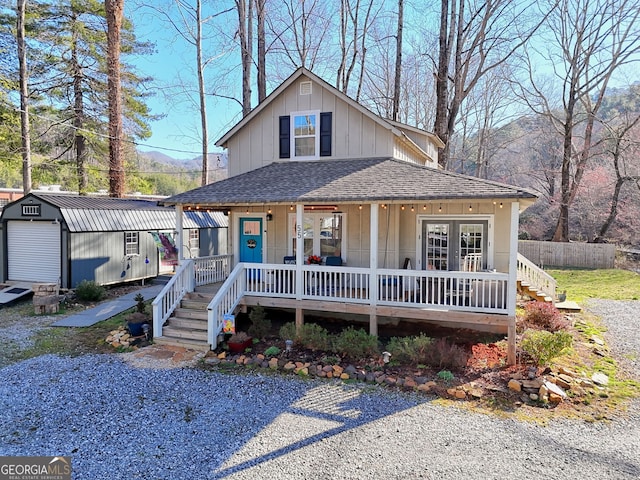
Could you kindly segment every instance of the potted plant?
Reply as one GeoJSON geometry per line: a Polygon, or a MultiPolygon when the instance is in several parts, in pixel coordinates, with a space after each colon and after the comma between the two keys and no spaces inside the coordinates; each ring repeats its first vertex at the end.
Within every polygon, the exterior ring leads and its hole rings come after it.
{"type": "Polygon", "coordinates": [[[232,334],[227,343],[229,350],[234,353],[242,353],[253,344],[253,339],[247,333],[243,332],[237,332],[232,334]]]}
{"type": "Polygon", "coordinates": [[[132,337],[137,337],[142,336],[145,332],[144,324],[149,325],[150,323],[150,319],[149,315],[146,311],[146,306],[144,298],[142,294],[138,293],[134,298],[136,302],[136,311],[126,316],[125,319],[129,332],[132,337]]]}

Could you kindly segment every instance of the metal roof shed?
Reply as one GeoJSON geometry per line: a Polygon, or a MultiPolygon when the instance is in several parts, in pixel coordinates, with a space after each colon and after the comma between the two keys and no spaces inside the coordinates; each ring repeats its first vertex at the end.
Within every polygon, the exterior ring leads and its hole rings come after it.
{"type": "MultiPolygon", "coordinates": [[[[56,194],[31,193],[7,205],[0,216],[0,268],[2,281],[57,282],[64,288],[74,288],[83,280],[93,280],[103,285],[139,280],[156,276],[164,271],[171,271],[173,267],[162,261],[156,241],[160,233],[164,238],[173,237],[176,222],[174,209],[160,206],[155,201],[56,194]]],[[[183,240],[185,251],[194,256],[205,256],[227,253],[227,217],[220,212],[186,211],[183,216],[183,240]]]]}

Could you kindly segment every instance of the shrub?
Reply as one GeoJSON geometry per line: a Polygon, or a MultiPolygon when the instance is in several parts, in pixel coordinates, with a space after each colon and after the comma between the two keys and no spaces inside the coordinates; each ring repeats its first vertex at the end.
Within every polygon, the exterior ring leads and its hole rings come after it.
{"type": "Polygon", "coordinates": [[[144,314],[146,313],[146,305],[144,297],[141,293],[139,293],[133,298],[136,302],[136,312],[144,314]]]}
{"type": "Polygon", "coordinates": [[[393,358],[402,363],[421,363],[425,361],[426,355],[432,343],[432,339],[422,333],[418,336],[404,337],[392,337],[387,346],[387,350],[392,354],[393,358]]]}
{"type": "Polygon", "coordinates": [[[556,307],[549,303],[537,301],[525,303],[525,322],[529,325],[553,332],[567,328],[570,324],[556,307]]]}
{"type": "Polygon", "coordinates": [[[264,353],[265,356],[270,357],[276,356],[280,354],[281,350],[281,349],[275,346],[271,346],[265,350],[264,353]]]}
{"type": "Polygon", "coordinates": [[[248,333],[255,338],[263,338],[267,336],[271,330],[271,321],[266,318],[266,315],[263,307],[259,305],[255,306],[257,307],[253,307],[249,315],[249,319],[251,320],[252,324],[248,329],[248,333]]]}
{"type": "Polygon", "coordinates": [[[445,338],[441,338],[436,341],[431,343],[425,355],[424,363],[440,369],[452,369],[464,367],[467,363],[467,353],[463,348],[449,341],[445,338]]]}
{"type": "Polygon", "coordinates": [[[280,339],[284,341],[288,340],[292,340],[295,342],[299,343],[299,339],[297,339],[296,330],[295,324],[292,322],[288,322],[281,327],[279,331],[279,335],[280,339]]]}
{"type": "Polygon", "coordinates": [[[456,378],[455,377],[452,372],[451,372],[447,370],[442,370],[437,373],[437,377],[442,380],[448,383],[454,380],[456,378]]]}
{"type": "Polygon", "coordinates": [[[76,288],[76,295],[79,300],[84,301],[98,301],[104,298],[106,292],[105,288],[94,281],[82,280],[76,288]]]}
{"type": "Polygon", "coordinates": [[[333,348],[335,352],[353,358],[361,358],[379,354],[378,340],[377,336],[370,335],[362,329],[355,330],[353,327],[348,327],[335,337],[333,348]]]}
{"type": "Polygon", "coordinates": [[[304,323],[300,329],[299,342],[301,344],[306,348],[313,350],[328,350],[330,342],[329,341],[329,335],[326,329],[315,323],[304,323]]]}
{"type": "Polygon", "coordinates": [[[569,332],[559,331],[553,333],[543,330],[527,330],[523,336],[521,343],[522,350],[532,357],[537,364],[541,366],[547,365],[549,361],[562,355],[572,345],[573,337],[569,332]]]}

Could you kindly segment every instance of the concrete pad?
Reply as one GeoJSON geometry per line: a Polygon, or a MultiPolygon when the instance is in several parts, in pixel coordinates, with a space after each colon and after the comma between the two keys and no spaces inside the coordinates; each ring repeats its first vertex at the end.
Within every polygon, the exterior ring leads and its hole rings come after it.
{"type": "Polygon", "coordinates": [[[134,299],[137,294],[141,293],[146,301],[157,296],[164,286],[162,285],[154,285],[127,294],[115,300],[105,302],[97,306],[69,316],[58,321],[51,326],[77,327],[87,327],[117,315],[135,306],[136,302],[134,299]]]}
{"type": "Polygon", "coordinates": [[[581,307],[574,301],[567,300],[563,302],[559,302],[555,303],[555,307],[559,310],[569,312],[577,312],[581,311],[581,307]]]}

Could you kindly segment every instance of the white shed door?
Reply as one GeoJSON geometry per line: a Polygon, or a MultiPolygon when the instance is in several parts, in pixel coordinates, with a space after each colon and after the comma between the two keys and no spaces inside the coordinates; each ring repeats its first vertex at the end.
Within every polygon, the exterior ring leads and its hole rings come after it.
{"type": "Polygon", "coordinates": [[[9,221],[7,225],[7,238],[8,276],[10,281],[56,282],[60,281],[61,248],[60,225],[47,222],[41,222],[9,221]]]}

